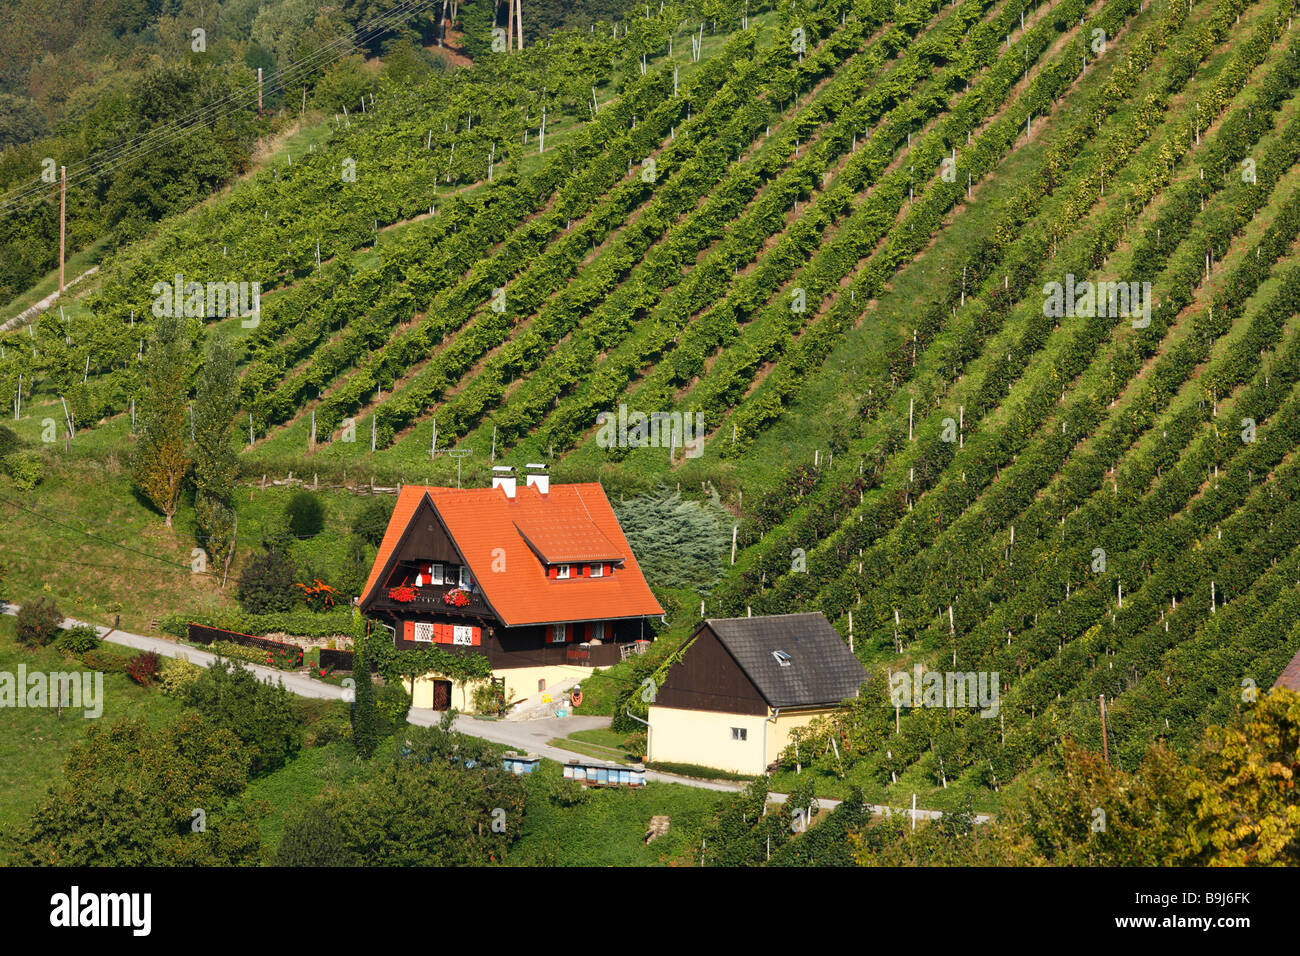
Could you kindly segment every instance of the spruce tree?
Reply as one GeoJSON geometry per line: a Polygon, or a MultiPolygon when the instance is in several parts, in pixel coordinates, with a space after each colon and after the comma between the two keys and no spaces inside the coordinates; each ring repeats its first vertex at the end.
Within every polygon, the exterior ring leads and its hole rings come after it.
{"type": "Polygon", "coordinates": [[[168,529],[179,504],[182,482],[190,464],[185,441],[187,378],[186,342],[180,319],[161,315],[156,320],[143,373],[145,392],[143,397],[141,433],[133,460],[133,477],[139,489],[164,514],[168,529]]]}

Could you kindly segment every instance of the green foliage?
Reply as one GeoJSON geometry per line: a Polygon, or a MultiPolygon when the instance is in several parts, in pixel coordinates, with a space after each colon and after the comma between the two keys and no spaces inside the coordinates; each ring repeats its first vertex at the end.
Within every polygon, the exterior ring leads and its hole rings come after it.
{"type": "Polygon", "coordinates": [[[376,751],[380,731],[370,664],[367,652],[367,641],[357,641],[354,651],[353,674],[356,685],[351,715],[352,739],[357,752],[363,759],[370,759],[376,751]]]}
{"type": "Polygon", "coordinates": [[[11,859],[23,865],[88,866],[241,865],[259,862],[260,842],[255,825],[230,802],[243,793],[250,765],[250,753],[235,735],[194,713],[155,730],[136,720],[107,725],[95,723],[70,750],[64,768],[64,777],[24,827],[10,834],[11,859]]]}
{"type": "Polygon", "coordinates": [[[126,674],[131,658],[127,655],[110,650],[106,646],[82,654],[82,662],[88,669],[105,673],[115,673],[126,674]]]}
{"type": "Polygon", "coordinates": [[[42,595],[22,605],[17,615],[17,624],[16,639],[21,644],[38,647],[48,645],[58,637],[64,617],[53,601],[42,595]]]}
{"type": "Polygon", "coordinates": [[[169,657],[163,661],[159,675],[159,686],[163,694],[183,700],[191,686],[202,680],[204,672],[203,668],[185,658],[169,657]]]}
{"type": "Polygon", "coordinates": [[[655,492],[620,501],[615,506],[616,515],[643,572],[652,586],[668,588],[690,588],[707,595],[722,576],[730,542],[730,516],[722,506],[716,489],[708,501],[684,500],[677,491],[662,484],[655,492]]]}
{"type": "Polygon", "coordinates": [[[234,502],[237,461],[231,437],[234,418],[238,410],[238,382],[234,352],[224,341],[217,339],[211,343],[198,377],[194,406],[193,480],[195,489],[195,510],[198,540],[216,566],[224,571],[233,552],[236,526],[234,502]]]}
{"type": "Polygon", "coordinates": [[[250,559],[241,573],[238,583],[238,598],[243,609],[250,614],[261,614],[290,611],[301,604],[301,593],[295,585],[296,567],[284,552],[273,550],[261,552],[250,559]]]}
{"type": "Polygon", "coordinates": [[[172,519],[179,505],[182,481],[190,464],[185,442],[187,381],[189,369],[183,319],[162,315],[156,319],[150,341],[148,361],[144,363],[144,394],[141,401],[140,432],[133,456],[133,473],[137,487],[165,517],[167,527],[171,527],[172,519]]]}
{"type": "MultiPolygon", "coordinates": [[[[253,614],[235,610],[193,614],[170,614],[160,619],[160,630],[182,639],[186,638],[189,622],[256,636],[285,634],[297,637],[316,638],[341,636],[350,638],[364,632],[364,620],[354,616],[352,607],[337,606],[330,611],[318,612],[299,610],[253,614]]],[[[294,588],[299,601],[302,593],[294,588]]]]}
{"type": "Polygon", "coordinates": [[[703,830],[698,848],[700,854],[693,862],[704,865],[729,867],[761,865],[766,861],[770,846],[778,848],[793,834],[784,813],[765,811],[768,792],[766,777],[758,777],[741,793],[723,802],[703,830]]]}
{"type": "Polygon", "coordinates": [[[360,536],[354,534],[349,536],[347,542],[343,569],[338,578],[338,589],[345,597],[359,597],[368,577],[372,563],[366,543],[360,536]]]}
{"type": "Polygon", "coordinates": [[[394,683],[386,683],[378,687],[374,694],[374,702],[377,734],[381,737],[387,737],[407,726],[407,719],[411,704],[411,697],[401,685],[394,683]]]}
{"type": "Polygon", "coordinates": [[[287,826],[275,859],[279,865],[316,866],[324,865],[407,866],[485,865],[504,861],[510,844],[517,840],[524,815],[525,784],[490,760],[480,741],[434,728],[411,728],[403,752],[388,759],[373,778],[339,788],[329,788],[305,807],[300,818],[287,826]],[[472,753],[474,766],[466,767],[466,757],[472,753]]]}
{"type": "Polygon", "coordinates": [[[88,625],[78,625],[71,628],[63,629],[57,638],[56,645],[61,649],[76,655],[82,655],[99,647],[101,640],[95,628],[88,625]]]}
{"type": "Polygon", "coordinates": [[[352,532],[368,544],[377,547],[381,544],[395,506],[395,501],[384,498],[375,498],[367,503],[353,520],[352,532]]]}
{"type": "Polygon", "coordinates": [[[297,491],[286,505],[286,517],[290,533],[300,539],[315,537],[323,530],[325,521],[325,507],[317,496],[307,491],[297,491]]]}
{"type": "Polygon", "coordinates": [[[471,697],[476,713],[487,715],[500,715],[504,713],[506,704],[503,686],[490,682],[477,685],[472,692],[471,697]]]}
{"type": "Polygon", "coordinates": [[[204,673],[201,679],[185,686],[182,699],[212,721],[216,726],[229,730],[250,749],[250,773],[259,775],[280,767],[301,748],[302,733],[293,711],[291,694],[281,686],[272,686],[261,681],[252,672],[235,663],[218,658],[204,673]]]}

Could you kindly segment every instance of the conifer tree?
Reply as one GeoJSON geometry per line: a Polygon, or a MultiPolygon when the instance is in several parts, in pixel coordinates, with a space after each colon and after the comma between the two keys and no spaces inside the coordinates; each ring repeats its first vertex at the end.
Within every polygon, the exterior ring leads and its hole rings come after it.
{"type": "Polygon", "coordinates": [[[194,467],[195,503],[199,542],[214,562],[223,568],[222,585],[233,554],[236,522],[234,499],[237,465],[235,451],[231,441],[231,428],[238,409],[238,385],[234,352],[224,341],[216,340],[210,347],[198,379],[194,408],[194,467]]]}
{"type": "Polygon", "coordinates": [[[354,658],[355,699],[352,707],[351,720],[354,745],[358,755],[368,760],[375,752],[378,742],[378,737],[374,690],[371,678],[370,665],[366,649],[366,637],[356,640],[354,658]]]}
{"type": "Polygon", "coordinates": [[[190,464],[185,441],[187,377],[186,342],[180,318],[161,316],[156,319],[144,368],[144,390],[140,436],[133,460],[133,475],[137,487],[164,515],[169,529],[179,504],[182,482],[190,464]]]}

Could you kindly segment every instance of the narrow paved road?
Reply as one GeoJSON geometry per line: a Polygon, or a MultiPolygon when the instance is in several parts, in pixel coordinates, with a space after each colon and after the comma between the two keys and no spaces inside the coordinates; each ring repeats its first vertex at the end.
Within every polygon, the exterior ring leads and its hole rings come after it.
{"type": "MultiPolygon", "coordinates": [[[[519,721],[478,719],[459,714],[452,728],[458,732],[503,744],[562,763],[585,756],[549,744],[550,740],[580,730],[607,727],[611,718],[588,716],[539,718],[519,721]]],[[[156,653],[162,656],[187,659],[197,664],[210,665],[216,658],[215,654],[169,640],[134,634],[68,618],[63,621],[64,628],[82,625],[93,627],[102,638],[116,644],[156,653]]],[[[346,700],[347,690],[316,680],[304,674],[287,672],[266,666],[240,662],[267,683],[282,683],[285,688],[300,696],[325,699],[346,700]]],[[[649,781],[686,785],[695,788],[738,793],[746,785],[740,782],[702,780],[647,770],[646,776],[649,781]]],[[[412,707],[408,717],[410,723],[422,726],[437,725],[442,712],[412,707]]],[[[871,811],[879,815],[910,814],[910,809],[868,804],[871,811]]],[[[918,808],[915,812],[917,819],[939,819],[943,812],[918,808]]],[[[840,804],[840,800],[818,797],[818,808],[832,809],[840,804]]],[[[787,793],[769,793],[769,799],[775,803],[786,803],[787,793]]],[[[18,605],[3,605],[3,613],[17,615],[18,605]]],[[[990,817],[982,814],[973,817],[976,823],[988,822],[990,817]]]]}

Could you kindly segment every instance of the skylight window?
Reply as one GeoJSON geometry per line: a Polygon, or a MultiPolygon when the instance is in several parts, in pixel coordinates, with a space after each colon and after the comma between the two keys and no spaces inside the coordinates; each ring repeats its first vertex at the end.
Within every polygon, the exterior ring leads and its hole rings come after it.
{"type": "Polygon", "coordinates": [[[779,665],[783,667],[791,666],[792,660],[789,654],[782,650],[777,650],[772,652],[773,656],[779,665]]]}

